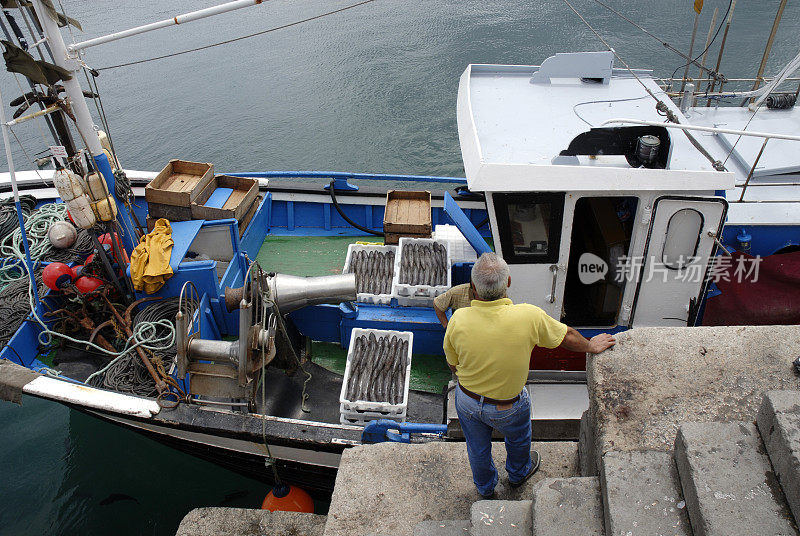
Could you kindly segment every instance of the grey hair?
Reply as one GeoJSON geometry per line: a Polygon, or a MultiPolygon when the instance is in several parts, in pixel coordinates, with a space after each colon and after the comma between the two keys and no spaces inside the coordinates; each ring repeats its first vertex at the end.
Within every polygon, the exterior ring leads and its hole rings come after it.
{"type": "Polygon", "coordinates": [[[499,299],[505,297],[508,286],[509,270],[507,263],[495,253],[484,253],[475,263],[472,268],[471,277],[478,298],[489,301],[499,299]]]}

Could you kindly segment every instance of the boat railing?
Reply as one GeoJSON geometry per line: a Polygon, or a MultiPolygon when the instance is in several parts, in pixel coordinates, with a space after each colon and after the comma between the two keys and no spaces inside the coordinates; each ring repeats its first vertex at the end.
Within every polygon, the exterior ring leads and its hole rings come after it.
{"type": "Polygon", "coordinates": [[[703,126],[641,120],[628,118],[612,118],[603,122],[602,125],[613,124],[631,124],[651,126],[658,126],[668,128],[678,129],[686,131],[695,131],[708,132],[716,134],[727,134],[743,136],[763,138],[763,143],[750,169],[746,179],[743,185],[741,185],[742,190],[739,198],[737,202],[744,202],[745,194],[757,166],[767,144],[770,139],[779,139],[800,142],[800,136],[780,133],[771,133],[703,126]]]}
{"type": "MultiPolygon", "coordinates": [[[[444,183],[464,185],[468,182],[465,178],[432,176],[414,175],[375,174],[365,173],[315,171],[270,171],[266,172],[255,172],[229,173],[233,176],[256,178],[299,178],[303,179],[310,178],[322,178],[334,180],[334,190],[348,190],[355,191],[359,189],[357,185],[351,184],[349,180],[391,181],[398,182],[444,183]]],[[[330,185],[326,183],[323,189],[328,190],[330,185]]]]}

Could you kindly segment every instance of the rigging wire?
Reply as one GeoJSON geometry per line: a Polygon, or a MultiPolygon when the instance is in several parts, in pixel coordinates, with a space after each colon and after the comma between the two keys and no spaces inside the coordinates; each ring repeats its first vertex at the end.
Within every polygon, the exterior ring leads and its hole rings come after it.
{"type": "Polygon", "coordinates": [[[717,78],[718,80],[725,81],[725,77],[716,71],[697,63],[697,58],[693,59],[679,50],[663,39],[655,35],[640,25],[610,6],[599,0],[594,0],[595,2],[637,28],[647,35],[660,42],[664,47],[680,56],[699,68],[709,73],[712,78],[717,78]]]}
{"type": "Polygon", "coordinates": [[[94,70],[101,71],[124,67],[169,58],[188,53],[199,51],[269,33],[326,17],[376,1],[377,0],[363,0],[363,1],[338,9],[297,21],[247,35],[195,48],[146,59],[98,68],[94,70]]]}
{"type": "MultiPolygon", "coordinates": [[[[563,0],[567,5],[595,35],[600,41],[624,66],[627,70],[656,102],[656,109],[658,114],[666,117],[667,122],[673,122],[680,125],[679,119],[666,103],[660,100],[655,94],[641,79],[635,72],[609,44],[573,6],[569,0],[563,0]]],[[[725,171],[724,164],[712,156],[694,137],[688,130],[683,129],[684,134],[693,146],[711,163],[715,170],[720,171],[725,171]]]]}
{"type": "MultiPolygon", "coordinates": [[[[732,6],[733,0],[729,0],[729,4],[713,37],[704,50],[693,59],[689,58],[690,61],[676,68],[673,72],[670,78],[674,78],[677,72],[688,65],[693,64],[697,65],[696,61],[708,51],[715,41],[726,22],[726,19],[732,6]]],[[[702,70],[706,68],[700,65],[699,65],[702,70]]],[[[711,86],[709,81],[707,88],[711,86]]],[[[709,70],[707,71],[710,73],[713,71],[709,70]]]]}

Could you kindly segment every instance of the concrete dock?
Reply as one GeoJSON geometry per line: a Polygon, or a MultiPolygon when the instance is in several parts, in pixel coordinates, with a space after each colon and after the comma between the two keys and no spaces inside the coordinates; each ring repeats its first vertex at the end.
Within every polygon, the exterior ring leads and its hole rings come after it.
{"type": "Polygon", "coordinates": [[[332,536],[397,535],[417,536],[603,534],[632,536],[657,534],[704,535],[799,534],[794,520],[800,513],[800,380],[791,363],[800,353],[800,326],[765,326],[753,327],[635,329],[620,335],[617,347],[590,359],[587,372],[591,406],[582,420],[581,442],[533,443],[542,456],[542,468],[525,486],[511,491],[503,468],[505,457],[502,441],[495,444],[493,455],[501,479],[495,500],[483,501],[473,486],[463,442],[442,442],[412,445],[387,443],[354,447],[343,455],[328,515],[273,513],[241,509],[207,508],[191,511],[180,525],[178,535],[241,534],[332,536]]]}

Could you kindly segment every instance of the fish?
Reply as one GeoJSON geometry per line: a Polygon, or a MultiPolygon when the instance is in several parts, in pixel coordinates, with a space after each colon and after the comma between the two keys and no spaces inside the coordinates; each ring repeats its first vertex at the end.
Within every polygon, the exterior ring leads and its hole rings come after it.
{"type": "Polygon", "coordinates": [[[126,494],[117,493],[113,493],[109,495],[99,503],[102,506],[110,505],[116,502],[123,501],[132,501],[137,504],[141,504],[137,499],[131,496],[126,494]]]}
{"type": "Polygon", "coordinates": [[[381,401],[392,402],[391,390],[392,374],[396,366],[397,348],[399,344],[399,339],[393,335],[389,344],[388,358],[385,366],[381,384],[381,401]]]}
{"type": "Polygon", "coordinates": [[[375,401],[378,399],[378,392],[379,378],[386,356],[387,341],[386,337],[381,337],[379,343],[378,349],[376,353],[377,359],[371,375],[368,400],[375,401]]]}
{"type": "Polygon", "coordinates": [[[360,374],[363,367],[363,361],[365,337],[361,336],[356,339],[354,347],[354,353],[351,363],[350,376],[348,386],[345,399],[352,401],[360,374]]]}
{"type": "Polygon", "coordinates": [[[395,393],[396,398],[394,403],[397,404],[402,402],[405,394],[405,389],[406,371],[408,363],[408,356],[409,344],[407,340],[403,340],[400,350],[398,376],[397,374],[395,393]]]}
{"type": "Polygon", "coordinates": [[[367,342],[363,359],[363,364],[356,391],[355,390],[354,400],[365,400],[366,393],[371,372],[372,357],[377,346],[377,340],[374,333],[370,333],[367,342]]]}

